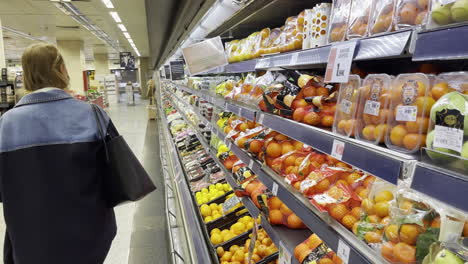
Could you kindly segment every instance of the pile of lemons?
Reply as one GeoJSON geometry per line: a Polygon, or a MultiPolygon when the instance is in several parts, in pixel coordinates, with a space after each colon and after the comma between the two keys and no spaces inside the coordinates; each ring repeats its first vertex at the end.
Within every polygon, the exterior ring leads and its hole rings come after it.
{"type": "Polygon", "coordinates": [[[228,192],[232,190],[232,189],[229,184],[225,183],[224,184],[220,183],[215,184],[211,185],[207,188],[203,188],[202,190],[195,193],[195,197],[197,202],[197,204],[205,204],[219,197],[225,195],[227,191],[228,192]]]}
{"type": "Polygon", "coordinates": [[[247,216],[242,217],[228,229],[221,230],[217,228],[214,228],[210,233],[210,239],[213,245],[216,245],[227,241],[253,228],[254,226],[254,221],[255,221],[252,217],[247,215],[247,216]]]}

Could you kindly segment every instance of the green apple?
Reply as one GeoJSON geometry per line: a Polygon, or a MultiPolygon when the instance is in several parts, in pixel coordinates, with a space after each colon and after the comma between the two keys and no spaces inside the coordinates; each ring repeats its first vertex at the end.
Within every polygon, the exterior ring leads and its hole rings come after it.
{"type": "Polygon", "coordinates": [[[468,19],[468,0],[459,0],[455,2],[451,8],[452,17],[454,21],[459,22],[467,21],[468,19]]]}
{"type": "Polygon", "coordinates": [[[436,256],[434,262],[434,264],[464,264],[464,261],[455,254],[450,251],[451,250],[446,249],[442,249],[436,256]]]}
{"type": "Polygon", "coordinates": [[[431,15],[433,20],[439,25],[446,25],[451,23],[452,21],[451,7],[453,4],[444,5],[438,4],[438,5],[434,7],[432,12],[431,15]]]}
{"type": "Polygon", "coordinates": [[[465,115],[468,109],[467,108],[467,104],[468,104],[465,98],[461,93],[457,92],[452,92],[443,96],[435,103],[431,109],[430,113],[430,117],[431,121],[435,123],[436,119],[436,113],[442,111],[446,109],[457,109],[461,114],[465,115]]]}

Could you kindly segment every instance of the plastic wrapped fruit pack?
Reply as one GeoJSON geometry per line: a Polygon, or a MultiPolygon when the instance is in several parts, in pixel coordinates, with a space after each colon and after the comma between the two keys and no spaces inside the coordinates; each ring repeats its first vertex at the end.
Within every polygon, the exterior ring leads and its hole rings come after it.
{"type": "Polygon", "coordinates": [[[348,28],[348,22],[350,14],[351,8],[351,4],[352,0],[337,0],[333,2],[333,6],[331,16],[330,26],[329,39],[329,43],[340,41],[344,41],[346,37],[346,33],[348,28]]]}
{"type": "Polygon", "coordinates": [[[369,23],[370,16],[372,11],[374,7],[374,0],[362,0],[360,1],[353,1],[351,7],[351,11],[349,19],[349,25],[347,33],[347,38],[349,39],[365,37],[368,35],[369,23]]]}
{"type": "Polygon", "coordinates": [[[371,35],[393,31],[394,9],[396,0],[375,0],[374,9],[371,16],[369,28],[370,34],[371,35]]]}
{"type": "Polygon", "coordinates": [[[271,196],[267,201],[267,208],[261,209],[268,212],[268,219],[271,224],[276,225],[283,225],[291,229],[305,229],[306,227],[300,218],[290,209],[276,196],[271,196]]]}
{"type": "Polygon", "coordinates": [[[316,234],[312,234],[309,238],[295,247],[294,253],[294,257],[301,263],[307,263],[330,264],[342,264],[343,262],[331,249],[326,246],[323,242],[316,234]]]}
{"type": "Polygon", "coordinates": [[[329,23],[332,5],[329,3],[321,3],[311,9],[305,11],[305,17],[304,36],[303,49],[319,47],[324,45],[327,43],[327,39],[329,27],[329,23]]]}
{"type": "Polygon", "coordinates": [[[429,118],[430,110],[435,101],[430,95],[429,91],[430,81],[428,77],[423,74],[418,73],[414,74],[401,74],[393,81],[392,96],[390,109],[395,111],[389,115],[387,128],[385,128],[386,132],[386,144],[388,148],[397,150],[406,153],[413,153],[425,146],[427,130],[429,123],[429,118]]]}
{"type": "Polygon", "coordinates": [[[376,144],[383,143],[385,138],[385,133],[387,126],[387,122],[392,113],[392,112],[389,108],[392,84],[392,77],[386,74],[369,74],[364,80],[361,87],[359,89],[359,107],[357,108],[356,121],[356,138],[371,143],[376,144]]]}
{"type": "Polygon", "coordinates": [[[442,26],[450,24],[468,21],[468,1],[464,0],[459,0],[449,3],[447,1],[437,0],[432,0],[432,9],[430,22],[428,26],[432,28],[442,26]]]}
{"type": "Polygon", "coordinates": [[[210,231],[210,240],[213,245],[217,245],[228,241],[250,230],[254,227],[254,223],[255,219],[250,216],[246,215],[245,216],[238,218],[238,220],[228,228],[222,230],[215,228],[210,231]]]}
{"type": "Polygon", "coordinates": [[[398,0],[396,8],[395,19],[396,29],[402,29],[411,27],[416,26],[422,26],[426,24],[431,3],[430,0],[398,0]]]}
{"type": "Polygon", "coordinates": [[[350,75],[348,83],[341,84],[340,90],[335,117],[333,128],[333,132],[339,134],[346,136],[354,136],[355,129],[356,125],[356,110],[357,110],[359,101],[358,100],[359,95],[358,90],[361,84],[361,78],[357,75],[350,75]]]}

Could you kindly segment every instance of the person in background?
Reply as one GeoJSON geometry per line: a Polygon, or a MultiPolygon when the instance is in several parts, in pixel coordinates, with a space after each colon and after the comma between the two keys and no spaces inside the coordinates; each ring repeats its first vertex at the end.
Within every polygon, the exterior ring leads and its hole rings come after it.
{"type": "MultiPolygon", "coordinates": [[[[22,97],[15,107],[0,118],[0,196],[3,203],[4,216],[7,228],[4,259],[5,263],[30,264],[100,264],[104,262],[116,233],[116,223],[113,209],[107,206],[102,189],[102,167],[97,163],[105,162],[97,122],[90,104],[75,99],[65,91],[69,85],[68,73],[63,59],[57,48],[50,44],[35,44],[26,49],[22,57],[22,64],[24,71],[24,85],[28,93],[22,97]]],[[[106,119],[102,125],[106,128],[110,121],[106,114],[106,119]]]]}
{"type": "Polygon", "coordinates": [[[147,83],[147,96],[150,100],[150,105],[152,105],[154,104],[155,88],[155,83],[153,79],[149,79],[147,83]]]}

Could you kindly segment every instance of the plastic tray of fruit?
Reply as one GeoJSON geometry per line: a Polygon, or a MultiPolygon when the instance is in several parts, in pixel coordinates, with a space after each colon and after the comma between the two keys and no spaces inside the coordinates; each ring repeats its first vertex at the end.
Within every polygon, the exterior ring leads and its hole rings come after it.
{"type": "MultiPolygon", "coordinates": [[[[205,225],[207,226],[207,229],[212,229],[224,222],[226,219],[230,219],[231,218],[236,217],[245,213],[246,211],[245,207],[241,204],[240,206],[229,212],[219,217],[212,216],[213,221],[205,221],[205,225]]],[[[220,204],[219,207],[222,207],[222,204],[220,204]]],[[[221,210],[223,209],[221,208],[220,208],[221,210]]]]}
{"type": "MultiPolygon", "coordinates": [[[[211,189],[213,190],[209,190],[210,187],[206,188],[204,188],[200,191],[193,194],[198,205],[200,206],[204,204],[218,203],[218,204],[223,202],[225,201],[227,196],[233,193],[232,189],[230,187],[227,183],[223,183],[223,189],[222,191],[218,189],[214,190],[214,188],[211,189]],[[211,193],[213,193],[212,198],[212,199],[209,198],[211,193]],[[215,192],[219,193],[217,196],[215,192]]],[[[209,186],[215,186],[221,183],[216,183],[218,184],[213,184],[209,186]]]]}

